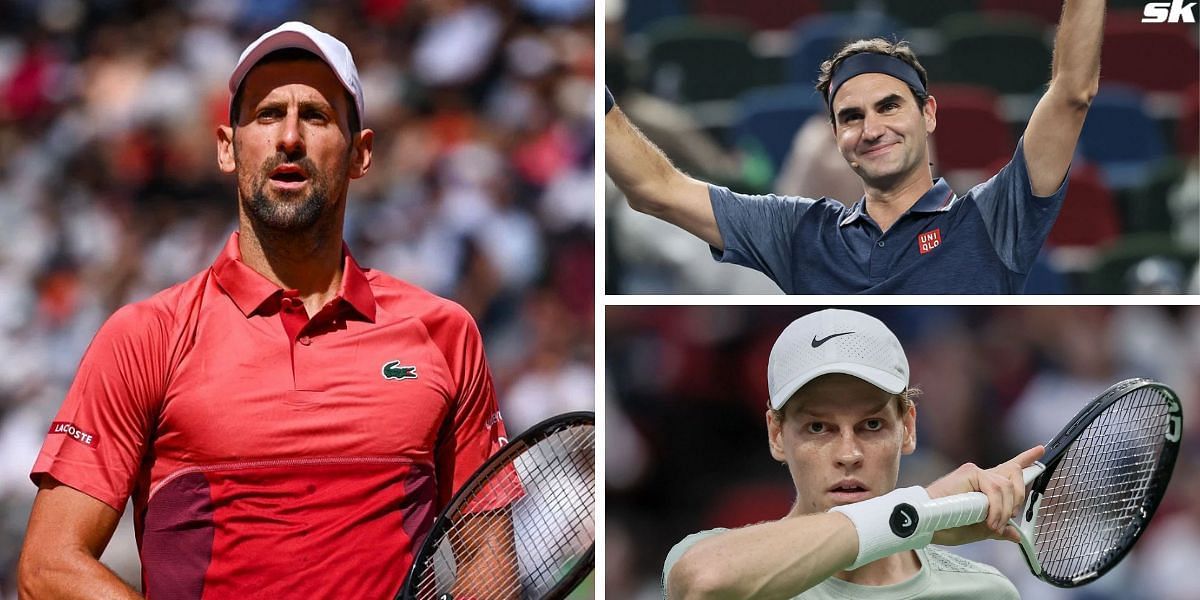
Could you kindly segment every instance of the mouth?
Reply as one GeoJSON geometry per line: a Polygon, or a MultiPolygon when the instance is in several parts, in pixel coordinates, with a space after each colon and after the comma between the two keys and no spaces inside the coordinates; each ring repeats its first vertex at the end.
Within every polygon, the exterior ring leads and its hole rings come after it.
{"type": "Polygon", "coordinates": [[[867,151],[860,153],[863,157],[875,157],[880,156],[889,151],[892,147],[899,142],[894,142],[875,147],[867,151]]]}
{"type": "Polygon", "coordinates": [[[300,167],[293,164],[284,164],[276,167],[270,172],[269,178],[273,187],[285,190],[293,190],[301,188],[308,180],[308,174],[300,167]]]}
{"type": "Polygon", "coordinates": [[[830,487],[827,491],[836,503],[844,504],[857,502],[870,498],[871,494],[870,490],[860,481],[853,479],[845,479],[830,487]]]}

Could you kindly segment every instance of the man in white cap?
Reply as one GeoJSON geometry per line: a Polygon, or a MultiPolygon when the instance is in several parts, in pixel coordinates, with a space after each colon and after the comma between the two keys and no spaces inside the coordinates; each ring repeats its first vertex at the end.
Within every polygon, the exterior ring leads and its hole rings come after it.
{"type": "Polygon", "coordinates": [[[879,320],[855,311],[828,309],[801,317],[784,330],[771,351],[768,369],[770,398],[766,418],[771,456],[788,467],[797,492],[794,506],[784,518],[733,530],[716,529],[689,535],[669,552],[664,567],[663,590],[670,599],[723,598],[883,599],[888,598],[1019,598],[1011,583],[995,569],[926,545],[930,539],[900,538],[888,524],[896,504],[974,491],[985,492],[991,505],[985,523],[935,533],[933,543],[955,545],[988,538],[1018,540],[1016,531],[1006,521],[1022,508],[1025,492],[1020,470],[1042,456],[1043,447],[1034,447],[1002,465],[985,470],[968,463],[929,486],[895,489],[901,455],[915,451],[916,412],[906,356],[896,336],[879,320]]]}
{"type": "MultiPolygon", "coordinates": [[[[350,51],[341,41],[306,24],[291,21],[263,35],[244,51],[229,81],[230,123],[217,129],[218,167],[237,178],[239,226],[211,267],[187,281],[116,312],[96,334],[30,474],[39,487],[18,568],[22,598],[139,598],[138,593],[98,561],[127,502],[132,499],[144,590],[148,598],[385,598],[396,593],[433,519],[453,493],[502,442],[505,435],[477,327],[462,307],[379,272],[359,267],[341,238],[349,181],[369,172],[374,133],[364,127],[364,96],[350,51]]],[[[499,551],[512,544],[510,523],[500,518],[488,549],[499,551]]],[[[509,594],[491,580],[461,595],[509,594]]]]}

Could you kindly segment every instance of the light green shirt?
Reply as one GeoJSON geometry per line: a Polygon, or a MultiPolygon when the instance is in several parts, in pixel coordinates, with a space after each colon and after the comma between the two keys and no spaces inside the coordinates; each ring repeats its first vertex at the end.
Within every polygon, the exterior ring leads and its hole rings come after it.
{"type": "MultiPolygon", "coordinates": [[[[934,546],[916,550],[922,568],[916,575],[904,582],[882,586],[866,586],[852,583],[831,577],[797,596],[792,600],[951,600],[968,598],[976,600],[1019,600],[1019,594],[1011,582],[993,567],[966,559],[934,546]]],[[[666,596],[665,583],[670,570],[685,552],[699,541],[728,530],[719,528],[692,534],[674,546],[667,555],[663,573],[664,598],[666,596]]]]}

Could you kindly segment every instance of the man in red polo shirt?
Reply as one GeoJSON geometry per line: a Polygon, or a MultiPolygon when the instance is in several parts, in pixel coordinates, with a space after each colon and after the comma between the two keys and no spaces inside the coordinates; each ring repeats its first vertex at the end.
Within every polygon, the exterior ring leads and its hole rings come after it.
{"type": "Polygon", "coordinates": [[[97,561],[131,497],[147,598],[383,598],[396,592],[429,525],[453,492],[505,439],[478,329],[463,308],[385,274],[358,266],[341,239],[348,183],[369,171],[374,133],[362,127],[363,93],[350,52],[339,40],[296,21],[265,34],[244,51],[230,79],[230,125],[217,128],[220,170],[238,176],[239,226],[211,267],[185,282],[116,312],[94,338],[32,470],[38,488],[20,564],[20,590],[29,598],[139,598],[139,594],[97,561]]]}

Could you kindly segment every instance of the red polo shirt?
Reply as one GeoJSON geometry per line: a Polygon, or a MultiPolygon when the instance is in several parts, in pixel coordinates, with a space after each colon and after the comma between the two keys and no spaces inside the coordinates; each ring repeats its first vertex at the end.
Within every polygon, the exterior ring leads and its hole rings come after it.
{"type": "Polygon", "coordinates": [[[379,272],[360,268],[346,250],[341,290],[320,312],[309,319],[295,292],[281,289],[240,261],[236,232],[210,269],[147,300],[121,308],[100,329],[86,353],[31,473],[35,483],[44,473],[121,511],[132,496],[145,590],[149,598],[384,598],[396,592],[431,521],[457,488],[499,446],[505,436],[477,327],[462,307],[379,272]]]}

